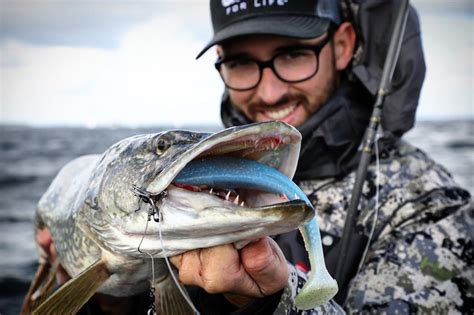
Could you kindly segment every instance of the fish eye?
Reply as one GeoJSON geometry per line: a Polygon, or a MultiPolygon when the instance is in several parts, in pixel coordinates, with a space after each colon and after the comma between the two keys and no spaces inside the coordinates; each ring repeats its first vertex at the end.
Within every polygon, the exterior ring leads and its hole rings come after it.
{"type": "Polygon", "coordinates": [[[167,139],[161,138],[157,141],[156,148],[156,153],[159,155],[163,154],[170,146],[171,145],[169,141],[167,139]]]}
{"type": "Polygon", "coordinates": [[[198,141],[202,139],[204,135],[201,133],[193,133],[192,135],[191,133],[191,138],[194,140],[198,141]]]}

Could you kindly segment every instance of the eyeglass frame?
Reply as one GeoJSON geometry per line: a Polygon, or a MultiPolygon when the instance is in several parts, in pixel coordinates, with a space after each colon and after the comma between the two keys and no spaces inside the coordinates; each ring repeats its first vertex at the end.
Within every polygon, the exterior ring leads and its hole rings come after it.
{"type": "Polygon", "coordinates": [[[256,83],[252,86],[248,88],[242,88],[242,89],[230,87],[224,79],[221,73],[220,69],[223,63],[234,60],[240,59],[242,57],[238,56],[227,58],[218,58],[214,65],[226,87],[232,90],[239,91],[247,91],[253,89],[257,87],[261,81],[263,76],[262,73],[265,68],[270,68],[277,78],[284,82],[289,83],[297,83],[302,82],[308,80],[313,77],[318,73],[319,69],[319,56],[323,48],[330,42],[332,38],[333,32],[329,29],[326,37],[322,41],[317,44],[311,45],[307,44],[301,45],[294,45],[286,47],[284,51],[277,53],[270,59],[265,61],[261,61],[250,58],[245,58],[248,60],[253,62],[258,65],[259,71],[259,78],[256,83]],[[315,71],[312,74],[305,78],[297,80],[287,80],[281,77],[279,73],[275,70],[274,62],[276,58],[293,50],[300,50],[303,49],[307,49],[311,50],[315,53],[317,64],[315,71]]]}

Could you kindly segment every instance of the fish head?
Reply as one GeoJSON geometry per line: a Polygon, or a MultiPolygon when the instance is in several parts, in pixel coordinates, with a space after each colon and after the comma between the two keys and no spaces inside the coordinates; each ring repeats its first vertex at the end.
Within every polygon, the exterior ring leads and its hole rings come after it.
{"type": "Polygon", "coordinates": [[[138,190],[142,189],[146,190],[150,183],[159,178],[161,173],[183,154],[210,134],[181,130],[171,130],[159,133],[139,135],[124,139],[115,144],[103,153],[91,177],[86,199],[86,203],[92,211],[96,210],[102,217],[122,217],[134,212],[139,208],[142,201],[146,201],[142,195],[137,194],[138,190]]]}
{"type": "Polygon", "coordinates": [[[266,122],[229,128],[213,134],[174,130],[152,135],[145,135],[124,139],[105,152],[92,175],[85,206],[80,212],[83,229],[103,247],[112,252],[130,256],[144,257],[150,253],[157,257],[174,255],[188,250],[253,239],[267,235],[279,234],[294,229],[314,216],[314,212],[310,205],[302,201],[289,202],[277,194],[241,187],[227,191],[221,188],[214,190],[211,186],[178,184],[174,180],[190,162],[200,159],[220,156],[251,160],[276,170],[291,179],[295,172],[299,155],[301,135],[294,127],[282,122],[266,122]]]}

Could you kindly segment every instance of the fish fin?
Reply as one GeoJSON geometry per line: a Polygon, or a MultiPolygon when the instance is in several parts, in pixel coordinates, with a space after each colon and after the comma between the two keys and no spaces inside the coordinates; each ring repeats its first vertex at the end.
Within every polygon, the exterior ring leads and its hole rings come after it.
{"type": "Polygon", "coordinates": [[[30,314],[33,310],[50,296],[54,290],[54,286],[56,278],[57,270],[59,263],[55,262],[52,266],[46,261],[40,259],[38,269],[33,279],[29,289],[24,299],[22,307],[20,314],[30,314]]]}
{"type": "MultiPolygon", "coordinates": [[[[29,314],[35,307],[39,303],[39,299],[44,291],[44,285],[45,279],[51,278],[51,266],[46,260],[40,259],[37,270],[26,295],[24,299],[20,314],[29,314]]],[[[49,280],[46,281],[49,282],[49,280]]]]}
{"type": "Polygon", "coordinates": [[[168,274],[164,279],[159,281],[155,282],[155,303],[156,309],[158,314],[180,315],[195,314],[187,302],[178,288],[177,285],[173,280],[171,274],[168,274]]]}
{"type": "Polygon", "coordinates": [[[80,309],[91,297],[97,290],[110,276],[106,269],[104,260],[98,260],[78,275],[67,282],[61,287],[49,298],[37,308],[33,312],[33,314],[76,314],[80,309]]]}
{"type": "Polygon", "coordinates": [[[53,293],[56,282],[56,277],[59,265],[59,261],[56,260],[49,270],[49,273],[44,284],[34,292],[32,296],[34,303],[32,310],[33,310],[39,305],[42,303],[53,293]]]}

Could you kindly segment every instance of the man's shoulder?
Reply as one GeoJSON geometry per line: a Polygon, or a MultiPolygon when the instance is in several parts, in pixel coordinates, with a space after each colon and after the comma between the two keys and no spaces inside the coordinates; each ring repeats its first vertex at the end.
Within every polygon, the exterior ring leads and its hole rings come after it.
{"type": "Polygon", "coordinates": [[[380,186],[387,186],[393,189],[402,190],[406,193],[410,192],[414,194],[424,194],[438,190],[450,190],[454,189],[463,190],[457,183],[449,171],[442,165],[431,158],[430,156],[420,149],[403,140],[401,140],[384,145],[377,160],[375,157],[369,167],[368,174],[368,178],[378,178],[378,182],[380,186]]]}
{"type": "MultiPolygon", "coordinates": [[[[379,152],[372,157],[367,173],[366,187],[364,187],[364,196],[370,199],[373,195],[376,185],[380,188],[383,186],[395,188],[394,187],[412,189],[418,191],[429,191],[433,189],[459,187],[449,171],[442,165],[433,160],[430,156],[420,149],[403,140],[399,140],[382,144],[379,152]]],[[[315,193],[337,193],[345,195],[351,191],[356,177],[356,170],[354,170],[347,175],[337,178],[331,178],[306,180],[299,183],[301,188],[308,194],[315,193]]]]}
{"type": "MultiPolygon", "coordinates": [[[[378,157],[374,156],[369,166],[360,201],[361,221],[366,216],[371,216],[371,212],[377,207],[380,211],[379,216],[395,223],[398,217],[402,221],[408,217],[425,213],[438,214],[449,208],[458,208],[469,204],[470,196],[468,192],[460,187],[446,168],[436,162],[421,150],[405,141],[396,141],[396,142],[382,144],[378,157]]],[[[301,188],[318,208],[318,213],[333,223],[329,224],[334,228],[338,229],[342,228],[356,176],[356,170],[343,177],[335,178],[309,180],[299,183],[301,188]]]]}

